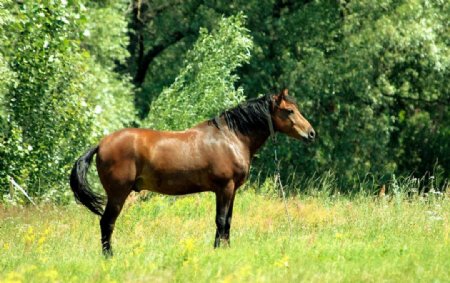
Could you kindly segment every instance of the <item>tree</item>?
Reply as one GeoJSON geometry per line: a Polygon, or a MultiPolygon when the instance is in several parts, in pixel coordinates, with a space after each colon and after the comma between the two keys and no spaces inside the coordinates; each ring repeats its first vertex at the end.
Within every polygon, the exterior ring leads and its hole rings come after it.
{"type": "Polygon", "coordinates": [[[186,55],[185,65],[171,86],[163,91],[151,104],[151,110],[145,124],[152,128],[178,130],[188,128],[199,122],[210,118],[218,114],[222,111],[235,105],[244,99],[242,88],[235,89],[235,84],[238,78],[233,72],[240,66],[249,60],[252,41],[248,34],[248,30],[243,27],[244,14],[221,19],[216,30],[210,33],[204,29],[200,29],[200,35],[193,47],[186,55]]]}

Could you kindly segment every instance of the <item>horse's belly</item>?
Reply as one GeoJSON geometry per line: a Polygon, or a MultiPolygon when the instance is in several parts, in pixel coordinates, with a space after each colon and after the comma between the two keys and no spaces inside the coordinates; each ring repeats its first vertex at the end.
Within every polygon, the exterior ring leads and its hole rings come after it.
{"type": "Polygon", "coordinates": [[[137,179],[136,184],[137,190],[147,190],[164,194],[173,195],[180,195],[200,192],[212,190],[208,180],[207,180],[196,172],[185,171],[177,172],[154,172],[152,171],[142,175],[137,179]]]}

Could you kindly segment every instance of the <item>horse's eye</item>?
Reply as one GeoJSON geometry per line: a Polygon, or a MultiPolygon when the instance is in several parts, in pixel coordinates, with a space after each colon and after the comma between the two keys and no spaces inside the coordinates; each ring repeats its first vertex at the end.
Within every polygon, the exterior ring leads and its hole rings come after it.
{"type": "Polygon", "coordinates": [[[281,113],[280,113],[285,119],[289,117],[287,116],[289,116],[294,113],[294,110],[290,109],[282,109],[281,113]]]}

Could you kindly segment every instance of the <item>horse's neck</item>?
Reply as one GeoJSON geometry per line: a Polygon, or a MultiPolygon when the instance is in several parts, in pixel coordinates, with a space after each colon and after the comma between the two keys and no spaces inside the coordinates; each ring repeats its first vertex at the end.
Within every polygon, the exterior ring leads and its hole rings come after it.
{"type": "Polygon", "coordinates": [[[239,140],[247,147],[250,154],[251,159],[255,153],[260,149],[270,136],[270,131],[268,130],[266,131],[262,129],[255,129],[245,134],[241,133],[238,131],[234,131],[229,128],[228,127],[223,117],[221,117],[215,120],[219,129],[224,130],[223,126],[232,134],[236,135],[239,140]]]}
{"type": "Polygon", "coordinates": [[[248,147],[250,154],[251,159],[255,153],[260,149],[267,140],[269,138],[270,134],[269,132],[254,130],[256,131],[246,134],[237,133],[238,138],[248,147]]]}

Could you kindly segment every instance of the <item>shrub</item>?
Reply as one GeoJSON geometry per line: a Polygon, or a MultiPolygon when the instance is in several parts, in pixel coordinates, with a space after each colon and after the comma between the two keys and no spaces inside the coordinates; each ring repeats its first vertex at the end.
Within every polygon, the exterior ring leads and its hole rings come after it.
{"type": "MultiPolygon", "coordinates": [[[[0,187],[5,194],[8,185],[7,176],[11,176],[34,196],[48,197],[58,200],[68,192],[68,173],[79,154],[89,146],[97,142],[99,136],[130,123],[134,116],[132,101],[130,96],[132,88],[128,77],[117,75],[113,70],[113,64],[106,58],[117,57],[126,57],[127,53],[121,40],[124,36],[125,29],[110,29],[123,34],[108,37],[110,45],[114,45],[111,56],[102,48],[96,48],[93,43],[84,43],[87,35],[84,31],[89,27],[89,20],[95,20],[95,6],[86,8],[82,2],[25,1],[24,3],[14,3],[7,1],[3,2],[11,13],[8,23],[0,22],[3,26],[0,33],[5,40],[1,47],[0,72],[4,69],[2,63],[6,61],[6,71],[15,76],[14,83],[9,83],[7,87],[0,85],[2,100],[0,146],[0,187]],[[102,56],[95,56],[97,51],[102,52],[102,56]]],[[[117,25],[123,26],[124,20],[117,25]]]]}

